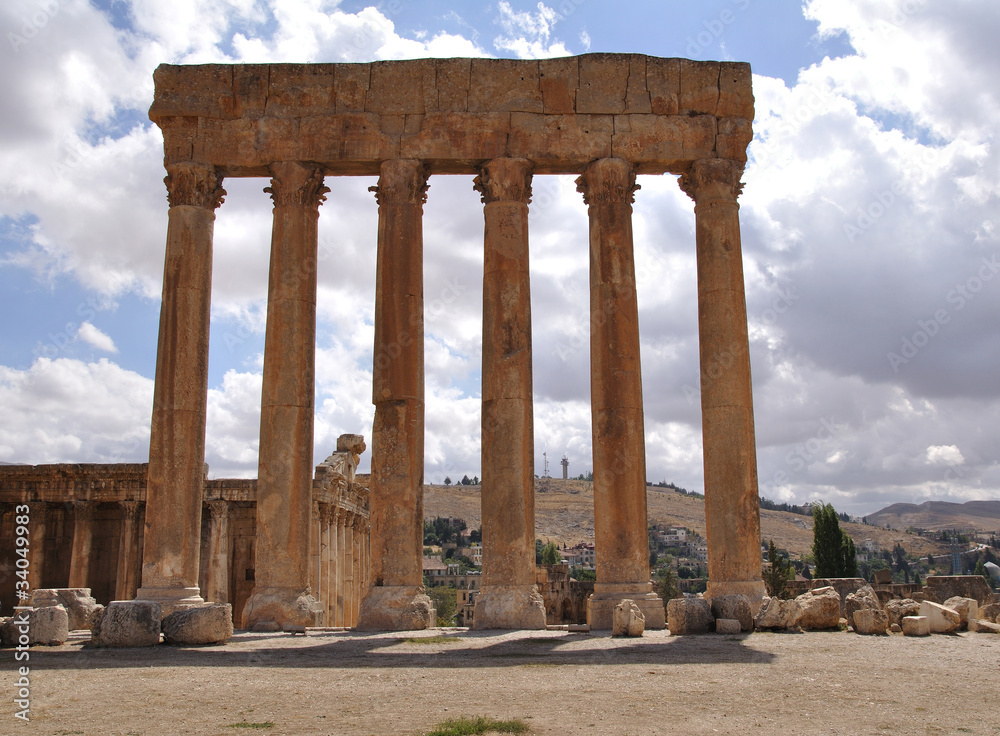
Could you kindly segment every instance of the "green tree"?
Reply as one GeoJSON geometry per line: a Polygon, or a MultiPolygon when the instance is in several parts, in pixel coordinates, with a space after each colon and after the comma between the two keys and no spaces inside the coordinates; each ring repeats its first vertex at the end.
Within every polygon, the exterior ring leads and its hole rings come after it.
{"type": "Polygon", "coordinates": [[[984,577],[988,586],[992,587],[992,580],[985,566],[984,561],[980,558],[977,562],[973,574],[976,575],[980,575],[984,577]]]}
{"type": "Polygon", "coordinates": [[[657,591],[663,602],[665,608],[669,600],[681,597],[681,593],[679,587],[676,575],[672,569],[668,567],[663,569],[662,576],[657,585],[657,591]]]}
{"type": "Polygon", "coordinates": [[[770,539],[768,549],[768,560],[771,568],[763,570],[763,580],[769,596],[783,598],[786,592],[786,586],[791,568],[791,564],[788,559],[779,553],[773,539],[770,539]]]}
{"type": "Polygon", "coordinates": [[[446,476],[446,477],[443,482],[445,486],[450,486],[452,483],[451,478],[446,476]]]}
{"type": "Polygon", "coordinates": [[[427,587],[426,592],[433,602],[435,606],[437,614],[437,626],[454,626],[457,609],[457,590],[451,586],[439,586],[437,587],[427,587]]]}
{"type": "Polygon", "coordinates": [[[572,578],[578,581],[596,581],[596,571],[588,568],[578,567],[572,567],[570,573],[572,578]]]}
{"type": "Polygon", "coordinates": [[[535,564],[537,565],[542,564],[542,552],[544,547],[544,543],[539,539],[535,539],[535,564]]]}
{"type": "Polygon", "coordinates": [[[541,556],[541,564],[546,565],[550,565],[559,564],[561,560],[561,556],[558,547],[551,541],[543,546],[541,556]]]}
{"type": "Polygon", "coordinates": [[[847,533],[840,529],[838,516],[832,504],[818,503],[813,506],[814,530],[814,540],[812,550],[815,561],[814,575],[818,578],[832,578],[853,577],[857,575],[856,549],[853,541],[847,533]]]}

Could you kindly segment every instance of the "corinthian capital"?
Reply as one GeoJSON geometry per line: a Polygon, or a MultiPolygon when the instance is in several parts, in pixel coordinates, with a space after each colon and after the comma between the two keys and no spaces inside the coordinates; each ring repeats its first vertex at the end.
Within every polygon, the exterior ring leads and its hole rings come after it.
{"type": "Polygon", "coordinates": [[[426,167],[421,161],[414,159],[394,159],[382,162],[377,186],[369,187],[369,191],[374,192],[378,205],[417,204],[422,205],[426,202],[428,186],[428,173],[426,167]]]}
{"type": "Polygon", "coordinates": [[[482,194],[481,199],[484,204],[495,202],[519,202],[527,205],[531,200],[532,191],[531,186],[533,166],[529,160],[517,158],[499,158],[489,161],[480,167],[480,174],[474,178],[474,189],[482,194]]]}
{"type": "Polygon", "coordinates": [[[331,190],[324,185],[324,174],[320,168],[296,162],[279,162],[269,166],[272,176],[270,186],[265,188],[263,192],[270,193],[275,206],[304,206],[316,208],[326,199],[324,195],[331,190]]]}
{"type": "Polygon", "coordinates": [[[182,205],[194,206],[214,210],[223,203],[226,192],[221,186],[223,178],[214,167],[206,164],[190,162],[167,164],[167,176],[163,179],[167,189],[167,196],[170,207],[182,205]]]}
{"type": "Polygon", "coordinates": [[[713,200],[724,200],[735,201],[743,189],[743,184],[740,180],[744,170],[743,165],[728,159],[702,159],[694,162],[688,172],[680,176],[679,183],[680,188],[697,203],[713,200]]]}
{"type": "Polygon", "coordinates": [[[634,201],[634,192],[640,188],[635,182],[636,176],[631,164],[620,158],[605,158],[592,162],[576,181],[578,191],[584,195],[584,201],[588,206],[597,204],[616,203],[631,205],[634,201]]]}

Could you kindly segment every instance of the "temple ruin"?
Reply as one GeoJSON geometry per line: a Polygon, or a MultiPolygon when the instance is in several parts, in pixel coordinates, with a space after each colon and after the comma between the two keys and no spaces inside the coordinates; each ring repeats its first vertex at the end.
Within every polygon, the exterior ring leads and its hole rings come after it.
{"type": "Polygon", "coordinates": [[[424,422],[422,214],[430,177],[452,174],[472,175],[484,209],[482,464],[483,576],[473,621],[476,628],[545,628],[546,610],[534,580],[534,477],[528,215],[533,175],[574,175],[589,212],[592,412],[597,582],[587,608],[592,629],[610,629],[613,607],[625,597],[637,601],[649,628],[664,626],[664,606],[651,589],[647,533],[645,454],[632,217],[637,175],[675,174],[695,205],[701,381],[710,594],[762,595],[757,475],[738,200],[754,114],[750,66],[616,53],[544,60],[452,59],[330,64],[159,66],[150,117],[163,131],[169,214],[152,423],[139,599],[158,601],[165,611],[196,604],[217,593],[200,588],[213,227],[227,177],[267,177],[274,206],[266,326],[256,518],[255,585],[242,612],[243,626],[325,623],[308,565],[314,540],[312,471],[317,225],[326,176],[375,175],[378,215],[370,517],[370,570],[357,618],[358,629],[402,630],[433,626],[433,612],[421,579],[424,422]]]}

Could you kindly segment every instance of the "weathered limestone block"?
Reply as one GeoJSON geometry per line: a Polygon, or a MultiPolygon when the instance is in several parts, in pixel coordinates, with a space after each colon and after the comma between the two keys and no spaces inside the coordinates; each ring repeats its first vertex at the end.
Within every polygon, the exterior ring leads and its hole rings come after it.
{"type": "Polygon", "coordinates": [[[718,105],[715,112],[720,118],[727,117],[735,117],[752,120],[754,116],[754,101],[751,82],[752,72],[749,64],[740,62],[721,62],[719,66],[719,96],[718,105]]]}
{"type": "Polygon", "coordinates": [[[576,98],[576,113],[605,114],[624,113],[626,109],[627,86],[629,79],[629,57],[623,54],[602,54],[582,55],[579,65],[579,78],[580,84],[576,98]]]}
{"type": "Polygon", "coordinates": [[[637,637],[642,636],[645,626],[645,617],[634,601],[630,599],[624,599],[615,607],[612,631],[612,636],[622,636],[637,637]]]}
{"type": "Polygon", "coordinates": [[[970,628],[969,624],[977,621],[979,617],[978,602],[974,599],[960,596],[956,596],[946,600],[943,604],[946,608],[950,608],[958,613],[961,620],[960,629],[965,629],[970,628]]]}
{"type": "Polygon", "coordinates": [[[853,611],[853,618],[851,619],[855,632],[862,635],[887,635],[888,617],[884,610],[872,608],[861,608],[853,611]]]}
{"type": "Polygon", "coordinates": [[[935,603],[931,601],[923,601],[920,606],[920,616],[925,617],[928,621],[929,628],[932,633],[951,633],[957,630],[961,623],[961,617],[959,613],[940,604],[935,603]]]}
{"type": "Polygon", "coordinates": [[[612,153],[612,140],[615,132],[614,119],[609,115],[564,115],[521,113],[511,113],[510,118],[510,128],[507,150],[509,156],[514,157],[530,154],[538,168],[564,169],[568,167],[573,159],[581,155],[594,159],[609,157],[612,153]]]}
{"type": "Polygon", "coordinates": [[[576,95],[579,84],[579,62],[575,59],[565,58],[539,60],[540,87],[542,96],[544,113],[557,115],[575,112],[576,95]]]}
{"type": "Polygon", "coordinates": [[[719,82],[719,68],[713,64],[685,59],[680,59],[680,86],[679,109],[680,114],[715,114],[718,107],[720,97],[719,82]]]}
{"type": "Polygon", "coordinates": [[[738,634],[745,629],[743,629],[740,621],[735,619],[716,619],[715,628],[717,634],[738,634]]]}
{"type": "Polygon", "coordinates": [[[63,589],[35,589],[32,594],[31,606],[37,609],[52,606],[62,606],[67,610],[69,631],[91,629],[91,620],[99,605],[91,595],[91,588],[65,588],[63,589]]]}
{"type": "Polygon", "coordinates": [[[471,64],[471,79],[468,108],[469,112],[534,112],[541,113],[543,109],[539,77],[538,62],[533,60],[528,61],[504,59],[472,59],[471,64]]]}
{"type": "Polygon", "coordinates": [[[844,601],[844,616],[848,622],[853,624],[854,618],[854,613],[859,610],[867,609],[874,610],[882,610],[882,606],[873,588],[866,584],[856,591],[852,593],[847,594],[844,601]]]}
{"type": "Polygon", "coordinates": [[[158,645],[160,638],[160,625],[162,610],[160,605],[151,601],[136,600],[132,601],[112,601],[104,610],[92,629],[92,641],[95,645],[103,647],[141,647],[158,645]]]}
{"type": "Polygon", "coordinates": [[[931,632],[930,623],[927,617],[923,616],[906,616],[901,619],[901,625],[902,633],[906,636],[929,636],[931,632]]]}
{"type": "Polygon", "coordinates": [[[408,61],[379,61],[371,64],[370,85],[366,95],[365,111],[383,114],[423,114],[428,107],[427,102],[432,102],[431,110],[436,108],[437,98],[434,87],[436,79],[435,60],[424,59],[408,61]]]}
{"type": "Polygon", "coordinates": [[[671,635],[705,634],[710,632],[714,622],[710,605],[707,600],[694,598],[677,598],[669,601],[667,605],[667,624],[671,635]]]}
{"type": "Polygon", "coordinates": [[[330,114],[336,112],[334,89],[335,68],[331,65],[319,64],[276,64],[270,66],[267,79],[268,91],[263,114],[271,116],[276,115],[291,118],[330,114]]]}
{"type": "Polygon", "coordinates": [[[874,572],[874,583],[881,585],[890,585],[893,583],[891,570],[887,569],[881,569],[874,572]]]}
{"type": "Polygon", "coordinates": [[[373,586],[362,601],[356,629],[363,631],[394,631],[421,630],[433,627],[436,623],[436,610],[421,586],[373,586]]]}
{"type": "Polygon", "coordinates": [[[428,113],[432,110],[439,111],[455,111],[462,112],[468,110],[468,102],[471,79],[471,59],[454,58],[456,59],[438,59],[436,67],[436,79],[437,103],[436,107],[428,108],[428,113]]]}
{"type": "Polygon", "coordinates": [[[989,622],[995,622],[1000,623],[998,620],[998,616],[1000,616],[1000,603],[991,603],[981,607],[980,608],[979,614],[980,620],[985,620],[989,622]]]}
{"type": "Polygon", "coordinates": [[[838,628],[841,616],[841,597],[831,585],[809,591],[799,596],[795,599],[800,608],[800,615],[797,623],[803,630],[821,630],[838,628]]]}
{"type": "Polygon", "coordinates": [[[890,625],[901,625],[902,617],[919,615],[920,603],[911,599],[895,599],[887,602],[885,606],[885,610],[889,618],[890,625]]]}
{"type": "Polygon", "coordinates": [[[941,604],[948,599],[957,596],[975,599],[979,604],[984,605],[994,601],[994,594],[982,576],[972,575],[959,575],[955,576],[928,576],[925,581],[924,592],[927,599],[941,604]]]}
{"type": "Polygon", "coordinates": [[[197,607],[177,611],[163,618],[161,625],[165,643],[179,645],[223,644],[233,635],[232,608],[229,603],[197,607]]]}
{"type": "Polygon", "coordinates": [[[290,599],[288,588],[255,588],[253,595],[247,600],[242,613],[243,626],[252,626],[259,622],[276,622],[280,624],[287,623],[306,626],[316,626],[321,624],[323,615],[322,605],[309,592],[303,592],[290,599]]]}
{"type": "Polygon", "coordinates": [[[475,601],[473,625],[474,629],[545,629],[546,617],[544,600],[534,585],[485,585],[475,601]]]}
{"type": "Polygon", "coordinates": [[[675,115],[679,113],[680,86],[680,59],[672,58],[668,59],[649,57],[646,64],[646,84],[650,97],[652,114],[661,115],[675,115]]]}
{"type": "Polygon", "coordinates": [[[785,600],[775,597],[764,599],[762,606],[755,619],[755,628],[760,629],[790,629],[798,625],[798,620],[801,612],[798,602],[794,600],[785,600]]]}
{"type": "Polygon", "coordinates": [[[742,631],[747,632],[752,631],[754,627],[754,616],[752,604],[748,596],[742,595],[721,595],[712,597],[711,602],[712,614],[718,623],[718,619],[738,620],[742,631]]]}
{"type": "Polygon", "coordinates": [[[841,600],[840,610],[841,610],[840,616],[847,619],[846,602],[846,596],[869,585],[864,578],[831,578],[829,579],[813,579],[811,586],[813,590],[825,587],[833,587],[839,595],[841,600]]]}
{"type": "Polygon", "coordinates": [[[1000,634],[1000,624],[995,623],[980,619],[976,623],[974,630],[973,628],[970,622],[970,630],[973,630],[983,633],[989,633],[1000,634]]]}
{"type": "Polygon", "coordinates": [[[69,636],[68,622],[69,618],[65,607],[59,605],[36,609],[30,613],[30,637],[33,644],[52,646],[60,645],[66,642],[69,636]]]}

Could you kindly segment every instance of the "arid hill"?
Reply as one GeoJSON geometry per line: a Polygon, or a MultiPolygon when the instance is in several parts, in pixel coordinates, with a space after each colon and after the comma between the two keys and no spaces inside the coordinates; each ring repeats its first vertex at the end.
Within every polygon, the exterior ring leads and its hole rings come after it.
{"type": "Polygon", "coordinates": [[[1000,531],[1000,501],[972,501],[962,504],[951,502],[928,501],[920,504],[900,503],[891,505],[873,514],[868,515],[869,523],[884,526],[888,525],[895,529],[918,528],[937,531],[944,529],[977,529],[983,531],[1000,531]]]}
{"type": "MultiPolygon", "coordinates": [[[[547,478],[536,480],[536,537],[570,545],[583,541],[594,541],[592,482],[547,478]]],[[[704,499],[678,493],[669,488],[647,487],[649,523],[679,524],[705,535],[704,499]]],[[[473,527],[480,526],[480,485],[425,485],[424,517],[451,516],[463,518],[473,527]]],[[[773,539],[778,546],[788,550],[796,557],[809,553],[813,540],[812,517],[785,512],[761,510],[762,531],[765,540],[773,539]]],[[[892,549],[898,540],[911,555],[942,554],[947,550],[934,540],[903,532],[861,524],[841,523],[858,545],[866,539],[874,539],[882,549],[892,549]]]]}

